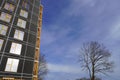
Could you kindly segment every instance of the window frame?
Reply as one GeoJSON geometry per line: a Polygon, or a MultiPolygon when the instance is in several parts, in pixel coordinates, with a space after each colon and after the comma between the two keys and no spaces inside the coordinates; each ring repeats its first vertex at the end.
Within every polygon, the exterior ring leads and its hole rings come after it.
{"type": "Polygon", "coordinates": [[[22,44],[17,43],[13,42],[12,41],[11,47],[9,52],[13,54],[20,55],[21,55],[22,49],[22,44]]]}
{"type": "Polygon", "coordinates": [[[1,24],[0,25],[0,34],[2,35],[6,35],[8,30],[8,26],[1,24]]]}
{"type": "Polygon", "coordinates": [[[9,23],[11,21],[12,17],[13,16],[9,14],[4,12],[1,12],[0,16],[0,20],[4,21],[9,23]]]}
{"type": "Polygon", "coordinates": [[[27,21],[24,20],[20,18],[18,18],[17,25],[18,26],[25,29],[27,24],[27,21]]]}
{"type": "Polygon", "coordinates": [[[15,6],[14,5],[9,3],[5,3],[4,8],[5,9],[11,12],[13,12],[15,10],[15,6]]]}
{"type": "Polygon", "coordinates": [[[20,40],[22,40],[23,41],[25,33],[23,31],[19,30],[16,29],[14,34],[14,38],[20,40]]]}
{"type": "Polygon", "coordinates": [[[27,18],[28,18],[28,12],[25,10],[21,9],[20,12],[20,16],[27,18]]]}
{"type": "Polygon", "coordinates": [[[5,69],[5,71],[12,72],[17,72],[19,63],[19,59],[8,58],[7,61],[5,69]]]}

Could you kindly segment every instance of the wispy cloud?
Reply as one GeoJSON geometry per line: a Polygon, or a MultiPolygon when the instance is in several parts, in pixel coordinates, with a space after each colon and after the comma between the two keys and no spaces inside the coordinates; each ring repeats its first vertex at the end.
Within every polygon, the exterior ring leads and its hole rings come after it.
{"type": "MultiPolygon", "coordinates": [[[[82,73],[75,67],[78,66],[79,66],[77,62],[77,55],[79,52],[80,47],[81,47],[83,42],[93,41],[97,41],[104,44],[112,53],[112,57],[111,60],[115,61],[115,66],[119,66],[120,59],[119,58],[120,48],[119,50],[120,44],[119,46],[120,40],[120,4],[119,6],[120,1],[118,0],[65,0],[69,3],[65,6],[61,6],[61,9],[59,6],[59,14],[57,14],[57,18],[55,15],[50,17],[51,18],[52,17],[55,19],[54,20],[49,22],[52,22],[47,25],[48,24],[43,24],[42,32],[41,45],[41,51],[46,54],[49,68],[52,74],[56,75],[56,72],[60,74],[63,73],[82,73]],[[76,66],[73,66],[70,67],[70,65],[75,65],[76,63],[76,66]],[[52,63],[54,64],[49,64],[52,63]],[[66,64],[68,65],[63,65],[66,64]]],[[[115,75],[119,75],[120,71],[118,69],[120,68],[117,68],[113,74],[115,78],[115,75]]],[[[51,13],[55,11],[54,7],[56,7],[56,5],[52,4],[53,8],[50,11],[51,13]]],[[[64,3],[64,0],[61,0],[61,5],[63,1],[64,3]]],[[[60,3],[57,5],[60,6],[60,3]]],[[[57,77],[56,80],[59,80],[57,77]]],[[[62,80],[65,80],[63,77],[62,80]]],[[[62,77],[64,76],[63,74],[62,77]]]]}
{"type": "Polygon", "coordinates": [[[66,73],[77,74],[81,74],[82,72],[80,68],[78,66],[74,65],[70,65],[58,64],[54,64],[48,63],[47,65],[49,70],[52,72],[59,72],[66,73]]]}
{"type": "Polygon", "coordinates": [[[47,79],[45,80],[54,80],[52,79],[58,80],[62,79],[63,80],[71,80],[76,79],[80,77],[85,77],[86,73],[82,73],[84,72],[82,71],[81,70],[78,66],[74,65],[70,66],[72,65],[62,64],[60,64],[48,63],[48,68],[50,72],[48,73],[51,73],[47,75],[47,79]]]}

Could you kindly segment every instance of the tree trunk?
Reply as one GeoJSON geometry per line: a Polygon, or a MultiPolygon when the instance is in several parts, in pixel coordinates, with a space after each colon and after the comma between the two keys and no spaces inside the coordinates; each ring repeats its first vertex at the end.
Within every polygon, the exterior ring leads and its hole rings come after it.
{"type": "Polygon", "coordinates": [[[95,80],[95,78],[96,77],[92,76],[91,80],[95,80]]]}
{"type": "Polygon", "coordinates": [[[91,80],[95,80],[95,76],[94,69],[94,64],[92,64],[92,75],[91,80]]]}

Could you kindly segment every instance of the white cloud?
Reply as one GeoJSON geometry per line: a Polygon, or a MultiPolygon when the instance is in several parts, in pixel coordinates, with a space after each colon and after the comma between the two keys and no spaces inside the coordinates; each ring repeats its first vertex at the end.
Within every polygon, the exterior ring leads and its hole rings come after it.
{"type": "Polygon", "coordinates": [[[48,70],[51,72],[54,72],[65,73],[78,74],[82,74],[81,68],[80,67],[76,67],[74,64],[74,66],[70,65],[58,64],[54,64],[48,63],[47,66],[48,66],[48,70]]]}

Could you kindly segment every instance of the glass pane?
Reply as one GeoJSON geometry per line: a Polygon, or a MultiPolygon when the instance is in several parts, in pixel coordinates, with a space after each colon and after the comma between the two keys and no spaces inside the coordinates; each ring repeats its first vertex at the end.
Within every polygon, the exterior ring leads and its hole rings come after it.
{"type": "Polygon", "coordinates": [[[7,3],[6,3],[4,7],[5,9],[11,11],[11,12],[14,11],[15,7],[14,5],[7,3]]]}
{"type": "Polygon", "coordinates": [[[7,64],[5,71],[10,71],[11,69],[11,65],[9,64],[7,64]]]}
{"type": "Polygon", "coordinates": [[[4,25],[0,24],[0,34],[5,35],[6,35],[6,34],[8,27],[4,25]]]}
{"type": "Polygon", "coordinates": [[[15,59],[14,58],[13,63],[11,69],[11,71],[16,72],[17,72],[17,71],[19,60],[15,59]]]}
{"type": "Polygon", "coordinates": [[[2,12],[0,16],[0,20],[7,21],[5,22],[10,22],[12,16],[9,14],[2,12]]]}
{"type": "Polygon", "coordinates": [[[20,15],[21,16],[22,16],[26,18],[28,17],[28,12],[24,10],[21,10],[20,15]]]}
{"type": "Polygon", "coordinates": [[[1,50],[4,40],[0,39],[0,52],[1,50]]]}
{"type": "Polygon", "coordinates": [[[18,26],[19,26],[23,28],[27,27],[26,26],[26,21],[22,20],[23,19],[18,19],[17,27],[18,26]]]}
{"type": "Polygon", "coordinates": [[[21,53],[22,45],[17,43],[12,43],[10,51],[10,53],[16,54],[20,55],[21,53]]]}
{"type": "Polygon", "coordinates": [[[17,59],[8,58],[6,66],[5,71],[17,72],[18,64],[19,64],[19,60],[17,59]]]}
{"type": "Polygon", "coordinates": [[[23,40],[24,36],[24,32],[19,30],[15,30],[14,38],[18,39],[23,40]]]}

